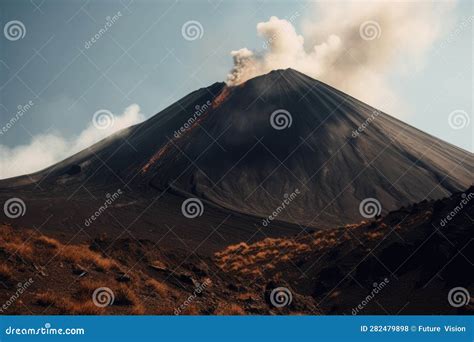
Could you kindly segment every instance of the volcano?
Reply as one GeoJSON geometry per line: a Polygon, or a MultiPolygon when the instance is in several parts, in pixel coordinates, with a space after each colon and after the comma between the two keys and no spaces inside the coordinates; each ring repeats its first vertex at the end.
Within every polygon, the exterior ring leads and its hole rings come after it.
{"type": "Polygon", "coordinates": [[[169,194],[179,197],[196,197],[215,208],[260,218],[273,217],[265,222],[271,225],[278,221],[308,227],[322,228],[358,222],[364,219],[360,209],[361,202],[368,198],[377,200],[376,215],[427,199],[437,199],[467,188],[472,182],[474,159],[472,154],[420,131],[348,95],[292,69],[274,71],[232,88],[221,82],[195,91],[141,124],[128,128],[57,164],[38,173],[2,181],[0,187],[5,191],[13,188],[36,192],[41,188],[48,190],[48,196],[68,192],[71,199],[83,190],[123,188],[139,197],[169,194]]]}
{"type": "Polygon", "coordinates": [[[275,71],[232,87],[220,82],[195,91],[146,121],[119,132],[53,166],[36,173],[0,181],[0,198],[5,216],[0,221],[0,299],[6,304],[18,283],[30,286],[21,299],[8,308],[10,314],[263,314],[406,314],[471,314],[473,309],[468,299],[472,286],[472,234],[474,157],[470,153],[420,131],[329,86],[291,69],[275,71]],[[117,300],[108,307],[96,306],[93,295],[106,284],[117,300]],[[272,304],[272,292],[283,288],[292,293],[293,301],[283,308],[272,304]],[[466,301],[462,307],[449,303],[450,291],[462,288],[466,301]],[[385,292],[362,308],[362,304],[375,287],[385,292]]]}

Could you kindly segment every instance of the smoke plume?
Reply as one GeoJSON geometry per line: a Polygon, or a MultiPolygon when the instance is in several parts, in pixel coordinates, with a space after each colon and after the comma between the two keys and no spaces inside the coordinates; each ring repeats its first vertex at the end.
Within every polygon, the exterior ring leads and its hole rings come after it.
{"type": "Polygon", "coordinates": [[[422,68],[425,56],[442,32],[441,23],[448,21],[453,5],[453,1],[441,2],[388,2],[384,1],[344,2],[327,2],[316,3],[308,15],[300,19],[302,34],[298,34],[293,24],[294,18],[300,15],[295,13],[289,20],[273,16],[266,22],[262,22],[257,25],[257,33],[264,41],[262,52],[255,52],[245,48],[230,52],[235,63],[227,79],[228,85],[237,85],[249,79],[269,72],[276,69],[292,68],[325,82],[365,102],[390,112],[403,110],[389,82],[390,74],[395,71],[406,74],[418,71],[422,68]]]}

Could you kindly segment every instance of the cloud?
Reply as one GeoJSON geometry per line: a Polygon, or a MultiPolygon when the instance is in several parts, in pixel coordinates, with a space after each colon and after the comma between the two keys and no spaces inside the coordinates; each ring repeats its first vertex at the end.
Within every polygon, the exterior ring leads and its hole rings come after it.
{"type": "Polygon", "coordinates": [[[235,64],[228,76],[227,82],[231,85],[239,84],[253,77],[267,73],[275,69],[293,68],[329,84],[361,100],[398,116],[404,109],[390,83],[389,78],[395,72],[406,75],[421,70],[428,52],[442,32],[441,23],[449,21],[454,1],[436,2],[389,2],[385,1],[357,2],[327,2],[317,2],[307,16],[301,18],[302,34],[298,34],[291,20],[281,19],[273,16],[266,22],[262,22],[257,25],[257,33],[264,41],[264,51],[255,52],[245,48],[231,52],[235,64]]]}
{"type": "Polygon", "coordinates": [[[11,148],[0,144],[0,159],[9,163],[2,163],[0,170],[0,179],[31,173],[42,169],[60,161],[90,146],[104,138],[122,129],[143,121],[145,117],[140,111],[140,107],[135,103],[125,109],[121,115],[112,115],[113,123],[102,127],[101,129],[97,128],[98,124],[93,122],[77,136],[67,138],[56,132],[34,136],[28,145],[22,145],[11,148]]]}

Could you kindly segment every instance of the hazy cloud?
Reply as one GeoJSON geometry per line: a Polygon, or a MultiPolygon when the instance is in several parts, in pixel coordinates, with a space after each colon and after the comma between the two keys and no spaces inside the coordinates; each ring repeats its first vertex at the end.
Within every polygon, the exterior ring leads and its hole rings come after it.
{"type": "Polygon", "coordinates": [[[90,125],[77,136],[70,137],[66,137],[56,132],[34,136],[28,145],[22,145],[11,148],[0,144],[0,159],[9,163],[2,163],[0,170],[0,179],[31,173],[42,169],[60,161],[88,147],[106,137],[122,129],[140,122],[144,120],[144,115],[140,112],[140,108],[136,103],[126,108],[122,115],[114,115],[113,123],[110,127],[99,129],[92,123],[92,115],[90,125]]]}

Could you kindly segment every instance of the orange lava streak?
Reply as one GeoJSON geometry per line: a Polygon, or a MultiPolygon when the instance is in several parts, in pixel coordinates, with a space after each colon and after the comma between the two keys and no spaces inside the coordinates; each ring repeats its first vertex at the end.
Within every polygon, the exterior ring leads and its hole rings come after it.
{"type": "MultiPolygon", "coordinates": [[[[169,141],[153,155],[147,163],[143,166],[141,170],[143,173],[147,172],[153,164],[154,164],[170,149],[171,145],[174,145],[174,142],[181,138],[182,136],[174,137],[169,141]]],[[[224,87],[222,91],[216,96],[212,102],[211,109],[215,109],[221,105],[229,97],[230,93],[230,87],[224,87]]],[[[197,125],[201,121],[202,121],[209,111],[207,111],[201,115],[201,117],[194,122],[191,127],[186,130],[186,134],[187,133],[193,130],[197,125]]]]}
{"type": "Polygon", "coordinates": [[[169,148],[171,144],[168,141],[168,143],[158,150],[158,152],[154,154],[141,170],[143,172],[141,173],[146,173],[150,167],[160,159],[165,153],[169,148]]]}
{"type": "MultiPolygon", "coordinates": [[[[142,173],[146,173],[152,165],[156,163],[171,147],[174,143],[174,142],[181,138],[181,137],[174,137],[156,152],[142,168],[141,171],[142,173]]],[[[230,87],[224,87],[222,91],[216,96],[212,102],[211,106],[212,110],[217,108],[229,97],[230,93],[230,87]]],[[[200,117],[193,123],[191,127],[186,130],[186,133],[190,132],[197,126],[200,121],[202,121],[209,111],[204,112],[200,117]]]]}
{"type": "Polygon", "coordinates": [[[219,95],[213,100],[212,105],[212,109],[216,109],[217,108],[229,97],[230,93],[230,88],[226,86],[225,86],[219,95]]]}

